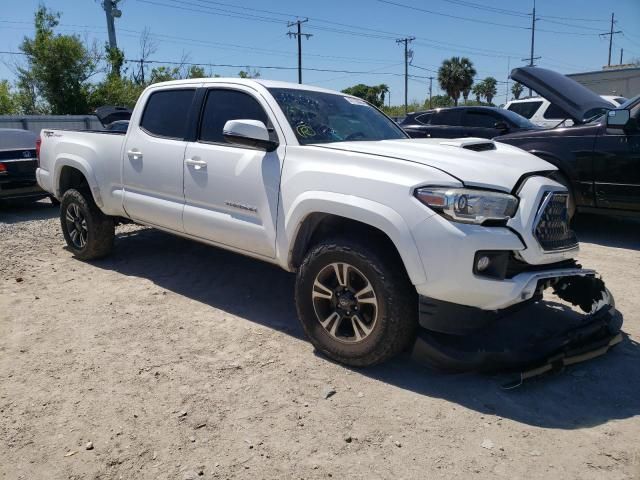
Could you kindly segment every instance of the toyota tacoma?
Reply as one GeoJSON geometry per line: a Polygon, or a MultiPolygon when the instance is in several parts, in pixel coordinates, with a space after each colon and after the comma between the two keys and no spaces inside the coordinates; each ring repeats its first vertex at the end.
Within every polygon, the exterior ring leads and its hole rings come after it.
{"type": "Polygon", "coordinates": [[[116,223],[133,222],[266,261],[296,273],[295,300],[300,321],[314,346],[330,358],[355,367],[377,364],[418,343],[429,348],[416,348],[436,359],[446,356],[439,348],[443,337],[462,337],[484,328],[502,313],[540,299],[542,290],[548,287],[598,320],[608,343],[619,332],[619,322],[613,321],[611,296],[594,272],[577,265],[578,242],[568,223],[566,187],[552,179],[556,167],[516,147],[481,139],[410,139],[401,128],[374,107],[359,98],[319,88],[273,81],[217,78],[166,82],[147,87],[136,104],[126,132],[42,130],[38,174],[39,185],[61,201],[61,227],[68,247],[78,259],[91,260],[107,255],[112,249],[116,223]],[[438,334],[438,342],[430,342],[417,332],[438,334]]]}

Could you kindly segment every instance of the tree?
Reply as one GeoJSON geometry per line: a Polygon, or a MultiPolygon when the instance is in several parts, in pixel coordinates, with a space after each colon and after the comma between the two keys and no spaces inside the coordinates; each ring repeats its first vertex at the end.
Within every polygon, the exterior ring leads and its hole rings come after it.
{"type": "Polygon", "coordinates": [[[0,83],[0,115],[17,114],[19,111],[19,101],[18,97],[15,93],[11,91],[11,86],[7,80],[2,80],[0,83]]]}
{"type": "Polygon", "coordinates": [[[45,6],[41,5],[34,15],[35,33],[33,38],[24,38],[19,48],[26,55],[26,66],[18,67],[18,87],[20,91],[22,106],[26,113],[36,113],[43,111],[55,114],[85,114],[88,110],[89,79],[97,72],[99,56],[95,47],[91,49],[87,48],[76,35],[55,34],[54,29],[59,23],[60,14],[49,11],[45,6]]]}
{"type": "Polygon", "coordinates": [[[123,106],[132,108],[135,104],[138,98],[145,86],[139,84],[130,78],[112,75],[114,76],[107,76],[103,81],[92,87],[89,97],[89,106],[91,110],[104,105],[110,105],[123,106]]]}
{"type": "Polygon", "coordinates": [[[343,93],[355,96],[363,99],[377,107],[381,108],[384,104],[387,93],[389,92],[389,88],[386,84],[382,84],[374,86],[370,86],[363,84],[358,84],[341,91],[343,93]]]}
{"type": "Polygon", "coordinates": [[[188,69],[187,71],[186,78],[203,78],[207,77],[207,76],[204,69],[200,66],[196,65],[191,65],[188,69]]]}
{"type": "Polygon", "coordinates": [[[252,70],[251,68],[247,67],[247,70],[241,70],[237,75],[241,78],[250,78],[248,79],[255,78],[259,78],[261,75],[260,71],[255,69],[252,70]]]}
{"type": "MultiPolygon", "coordinates": [[[[454,105],[454,101],[451,97],[444,95],[436,95],[432,97],[431,102],[432,108],[438,108],[449,107],[454,105]]],[[[429,104],[428,98],[425,102],[425,108],[427,108],[429,104]]]]}
{"type": "Polygon", "coordinates": [[[473,78],[477,73],[474,67],[472,62],[467,58],[463,57],[460,61],[464,74],[463,73],[464,82],[462,88],[462,94],[465,104],[466,104],[474,81],[473,78]]]}
{"type": "Polygon", "coordinates": [[[480,103],[482,98],[485,94],[484,90],[484,86],[483,82],[482,82],[475,84],[473,87],[472,92],[475,96],[478,103],[480,103]]]}
{"type": "Polygon", "coordinates": [[[483,86],[484,93],[487,103],[492,104],[493,99],[497,93],[497,80],[492,77],[487,77],[483,80],[484,88],[483,86]]]}
{"type": "Polygon", "coordinates": [[[473,83],[473,77],[476,73],[472,63],[467,57],[453,57],[443,61],[442,65],[439,69],[438,74],[438,80],[441,88],[454,100],[454,103],[457,107],[461,93],[466,92],[467,97],[473,83]]]}
{"type": "Polygon", "coordinates": [[[512,86],[511,88],[511,92],[516,100],[519,99],[520,95],[521,95],[523,90],[523,86],[519,82],[515,82],[512,86]]]}

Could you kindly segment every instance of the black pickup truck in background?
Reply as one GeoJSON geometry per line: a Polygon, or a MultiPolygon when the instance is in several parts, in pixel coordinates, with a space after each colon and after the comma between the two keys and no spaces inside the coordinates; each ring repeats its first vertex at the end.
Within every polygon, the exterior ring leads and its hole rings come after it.
{"type": "Polygon", "coordinates": [[[557,179],[568,187],[571,194],[570,211],[640,216],[640,94],[616,109],[612,109],[612,105],[590,90],[565,76],[553,71],[535,67],[523,67],[512,70],[511,78],[534,90],[565,112],[566,118],[574,120],[574,125],[569,127],[526,131],[498,136],[494,140],[522,148],[554,164],[560,170],[557,179]]]}

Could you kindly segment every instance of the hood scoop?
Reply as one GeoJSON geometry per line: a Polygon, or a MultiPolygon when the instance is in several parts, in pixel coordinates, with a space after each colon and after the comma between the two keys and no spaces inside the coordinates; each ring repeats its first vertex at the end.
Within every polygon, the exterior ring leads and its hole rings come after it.
{"type": "Polygon", "coordinates": [[[490,140],[481,139],[477,138],[472,138],[470,139],[456,139],[440,142],[440,145],[457,147],[478,152],[493,150],[497,150],[494,142],[490,140]]]}

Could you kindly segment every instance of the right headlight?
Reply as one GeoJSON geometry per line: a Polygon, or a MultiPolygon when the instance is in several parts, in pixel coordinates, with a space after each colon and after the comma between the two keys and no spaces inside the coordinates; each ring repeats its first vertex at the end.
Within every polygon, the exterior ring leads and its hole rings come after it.
{"type": "Polygon", "coordinates": [[[422,187],[415,190],[416,198],[433,210],[454,221],[466,223],[482,224],[486,221],[506,221],[514,215],[517,209],[518,199],[514,196],[509,194],[482,190],[463,188],[433,187],[422,187]]]}

